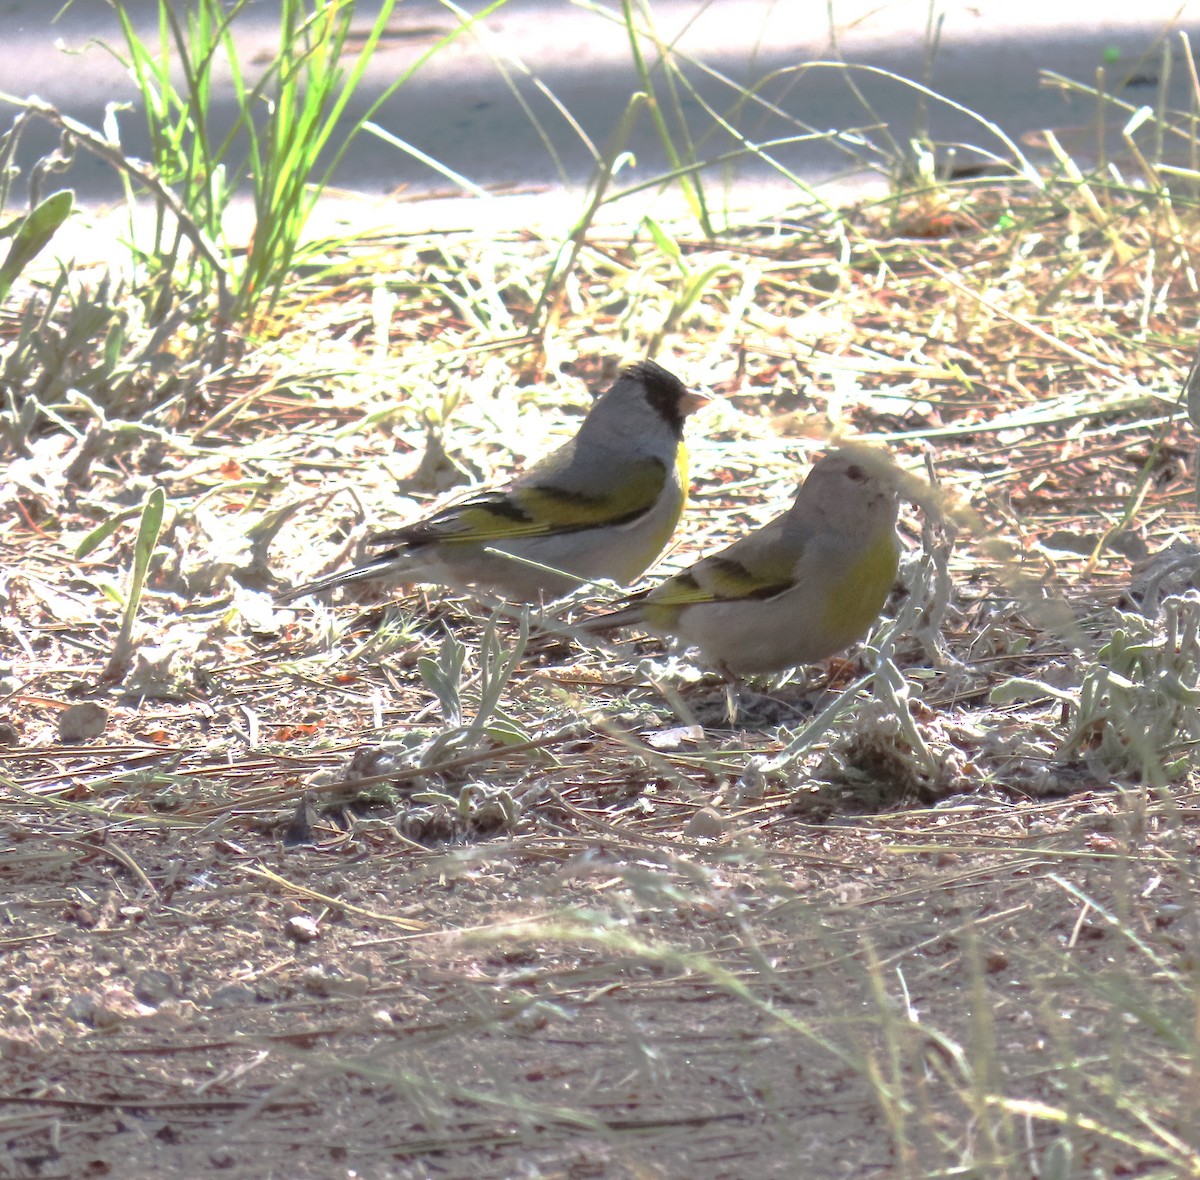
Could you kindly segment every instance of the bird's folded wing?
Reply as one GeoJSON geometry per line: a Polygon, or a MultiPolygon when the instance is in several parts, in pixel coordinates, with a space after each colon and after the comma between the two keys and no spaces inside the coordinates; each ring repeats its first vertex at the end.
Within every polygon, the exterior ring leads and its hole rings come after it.
{"type": "Polygon", "coordinates": [[[669,579],[652,590],[647,599],[647,606],[683,606],[707,603],[770,599],[790,589],[795,585],[794,571],[796,556],[791,554],[784,560],[775,555],[766,554],[749,563],[729,555],[717,555],[703,560],[688,570],[669,579]]]}
{"type": "Polygon", "coordinates": [[[375,547],[437,543],[489,543],[628,523],[650,511],[662,493],[669,472],[660,460],[647,457],[621,466],[621,470],[609,471],[611,490],[601,493],[546,484],[524,483],[505,491],[486,492],[446,508],[422,522],[375,535],[367,543],[375,547]]]}

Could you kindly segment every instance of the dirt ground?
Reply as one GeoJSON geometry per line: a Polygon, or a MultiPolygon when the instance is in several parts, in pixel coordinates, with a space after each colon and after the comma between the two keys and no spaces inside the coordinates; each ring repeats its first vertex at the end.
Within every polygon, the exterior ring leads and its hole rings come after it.
{"type": "MultiPolygon", "coordinates": [[[[713,384],[728,400],[692,432],[695,497],[675,566],[780,511],[819,444],[808,429],[815,417],[886,445],[909,471],[932,469],[972,514],[957,540],[906,510],[901,585],[875,651],[745,692],[732,725],[724,688],[651,640],[583,649],[536,619],[522,661],[504,673],[496,661],[522,644],[519,623],[439,593],[376,593],[276,610],[270,591],[346,562],[365,530],[416,512],[455,482],[494,478],[568,436],[590,389],[603,388],[595,306],[616,343],[665,317],[673,263],[614,306],[614,276],[641,273],[620,242],[590,246],[559,330],[582,358],[536,384],[517,378],[502,323],[473,324],[443,286],[401,291],[390,352],[372,329],[372,289],[346,276],[312,291],[302,316],[200,403],[37,434],[7,461],[0,507],[0,1005],[0,1177],[649,1177],[1200,1176],[1197,1004],[1200,820],[1195,762],[1196,591],[1160,565],[1161,614],[1131,595],[1146,561],[1194,533],[1193,432],[1177,401],[1194,290],[1186,244],[1153,253],[1131,221],[1126,257],[1052,208],[1041,225],[1047,262],[1022,285],[994,277],[1038,252],[983,199],[917,237],[868,221],[841,277],[843,303],[817,316],[835,251],[818,236],[684,245],[697,272],[715,251],[726,268],[660,357],[697,370],[751,266],[760,294],[713,384]],[[167,495],[129,669],[108,668],[147,492],[167,495]],[[1058,344],[1028,326],[1054,303],[1087,310],[1058,344]],[[1069,234],[1080,264],[1054,267],[1069,234]],[[465,649],[457,681],[436,678],[465,649]]],[[[496,273],[493,241],[437,243],[446,274],[491,280],[523,307],[518,267],[496,273]]],[[[504,248],[543,274],[545,247],[522,237],[504,248]]],[[[391,274],[412,262],[407,241],[387,257],[391,274]]]]}
{"type": "MultiPolygon", "coordinates": [[[[1059,976],[1121,964],[1129,946],[1057,879],[1067,861],[1071,883],[1105,900],[1118,854],[1139,904],[1125,919],[1162,954],[1193,949],[1174,884],[1161,884],[1172,843],[1147,832],[1132,852],[1114,799],[1087,795],[1051,805],[966,803],[938,815],[927,813],[812,825],[780,815],[761,825],[743,821],[708,839],[662,834],[616,807],[590,822],[587,812],[544,808],[531,835],[484,840],[431,852],[404,845],[385,818],[318,827],[308,848],[221,819],[210,830],[114,822],[93,842],[26,828],[6,863],[4,1175],[473,1176],[796,1176],[864,1176],[905,1174],[905,1162],[863,1061],[890,1069],[871,980],[886,986],[896,1021],[912,1013],[897,1047],[929,1119],[913,1128],[915,1160],[941,1157],[947,1138],[970,1154],[958,1072],[981,1065],[988,1022],[1001,1042],[1004,1080],[1031,1098],[1055,1097],[1054,1052],[1065,1035],[1083,1057],[1107,1049],[1100,1004],[1073,986],[1058,995],[1045,958],[1060,960],[1059,976]],[[975,846],[968,856],[952,851],[959,837],[975,846]]],[[[1144,1175],[1138,1151],[1092,1143],[1089,1158],[1106,1175],[1144,1175]]],[[[1047,1140],[1039,1134],[1028,1150],[1035,1161],[1047,1140]]]]}
{"type": "MultiPolygon", "coordinates": [[[[389,774],[382,748],[359,743],[235,758],[218,748],[242,708],[277,740],[301,709],[259,688],[168,705],[113,700],[106,743],[15,746],[6,762],[20,786],[4,800],[4,1171],[9,1176],[796,1176],[860,1176],[923,1175],[931,1160],[998,1156],[1011,1176],[1038,1165],[1055,1135],[1032,1125],[1011,1142],[980,1146],[974,1096],[984,1091],[1055,1103],[1079,1062],[1112,1063],[1114,996],[1079,982],[1111,976],[1150,990],[1138,1002],[1186,1026],[1191,1000],[1156,963],[1196,963],[1196,791],[1175,794],[1168,814],[1151,794],[1080,790],[1063,799],[1029,799],[998,787],[865,811],[858,785],[765,786],[734,801],[730,775],[692,766],[689,780],[629,767],[629,736],[578,726],[531,755],[492,747],[438,776],[439,792],[504,783],[519,812],[510,826],[484,807],[467,817],[393,768],[379,797],[314,764],[389,774]]],[[[1138,1148],[1083,1134],[1078,1158],[1105,1175],[1151,1175],[1138,1148]]],[[[776,732],[708,728],[703,744],[739,759],[776,732]]],[[[1161,1058],[1130,1045],[1119,1069],[1131,1086],[1152,1085],[1161,1058]]]]}

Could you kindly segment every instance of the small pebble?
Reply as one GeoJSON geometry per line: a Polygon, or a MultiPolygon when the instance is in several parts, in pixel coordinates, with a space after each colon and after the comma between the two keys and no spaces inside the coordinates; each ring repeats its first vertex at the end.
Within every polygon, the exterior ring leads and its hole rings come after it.
{"type": "Polygon", "coordinates": [[[258,997],[253,989],[237,984],[229,984],[219,988],[210,995],[208,1002],[208,1006],[219,1009],[251,1005],[257,1002],[258,997]]]}
{"type": "Polygon", "coordinates": [[[724,818],[713,807],[704,807],[694,813],[684,828],[684,834],[690,837],[700,839],[716,839],[725,835],[727,826],[724,818]]]}
{"type": "Polygon", "coordinates": [[[106,729],[109,714],[107,709],[93,701],[84,701],[71,706],[62,712],[58,717],[57,731],[59,740],[65,743],[75,743],[100,737],[106,729]]]}
{"type": "Polygon", "coordinates": [[[176,992],[177,988],[174,978],[166,972],[155,969],[147,969],[140,973],[134,982],[134,995],[141,1003],[156,1007],[176,992]]]}
{"type": "Polygon", "coordinates": [[[320,939],[320,930],[316,921],[308,915],[295,915],[288,918],[284,926],[284,930],[287,936],[297,942],[306,943],[320,939]]]}

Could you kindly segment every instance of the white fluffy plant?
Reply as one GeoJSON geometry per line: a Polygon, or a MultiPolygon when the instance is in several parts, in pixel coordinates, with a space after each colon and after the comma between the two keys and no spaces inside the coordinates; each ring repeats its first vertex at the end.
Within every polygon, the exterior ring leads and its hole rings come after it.
{"type": "Polygon", "coordinates": [[[1196,766],[1200,742],[1200,590],[1164,597],[1156,617],[1118,611],[1118,626],[1087,669],[1080,687],[1077,720],[1063,752],[1082,753],[1089,763],[1118,777],[1131,774],[1155,786],[1178,781],[1196,766]]]}
{"type": "Polygon", "coordinates": [[[1039,696],[1060,700],[1073,720],[1059,751],[1061,759],[1080,760],[1101,780],[1132,778],[1157,787],[1180,781],[1197,765],[1200,748],[1200,590],[1164,596],[1154,615],[1116,610],[1114,632],[1086,665],[1078,688],[1057,687],[1026,678],[1014,678],[995,688],[990,699],[994,705],[1039,696]]]}

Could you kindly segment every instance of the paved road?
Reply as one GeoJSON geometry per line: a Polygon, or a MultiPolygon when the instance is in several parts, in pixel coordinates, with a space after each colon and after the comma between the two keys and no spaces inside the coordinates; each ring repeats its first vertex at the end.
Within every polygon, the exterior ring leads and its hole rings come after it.
{"type": "MultiPolygon", "coordinates": [[[[605,143],[637,83],[624,28],[598,11],[562,0],[511,0],[486,23],[486,30],[437,53],[380,111],[376,122],[476,184],[495,189],[583,185],[592,175],[592,156],[578,132],[538,87],[548,87],[594,143],[605,143]],[[551,152],[517,99],[514,89],[540,122],[551,152]]],[[[731,114],[739,129],[753,140],[836,130],[842,139],[814,138],[776,151],[781,162],[812,183],[883,159],[881,131],[857,132],[883,118],[903,142],[918,123],[914,91],[879,75],[795,66],[834,57],[909,77],[923,76],[925,0],[834,0],[836,46],[819,0],[653,0],[658,33],[700,63],[738,84],[757,82],[776,111],[747,105],[731,114]]],[[[1090,83],[1105,60],[1109,86],[1131,104],[1155,102],[1164,35],[1173,51],[1169,95],[1175,106],[1193,105],[1176,29],[1200,33],[1200,0],[1132,5],[1126,0],[978,0],[943,4],[945,19],[930,81],[934,89],[970,109],[982,111],[1016,141],[1040,128],[1088,125],[1093,105],[1038,84],[1044,68],[1090,83]]],[[[97,127],[109,101],[136,101],[136,93],[120,65],[95,40],[120,44],[114,16],[105,0],[77,0],[54,22],[57,0],[0,0],[0,92],[37,95],[97,127]]],[[[455,25],[454,15],[433,0],[399,3],[354,113],[455,25]]],[[[440,192],[452,187],[429,166],[371,137],[363,137],[345,157],[335,181],[349,189],[378,194],[440,192]]],[[[932,103],[929,118],[934,138],[1005,155],[1005,146],[985,127],[944,103],[932,103]]],[[[729,85],[695,65],[686,68],[700,96],[687,101],[688,122],[697,137],[712,125],[702,103],[730,113],[736,97],[729,85]]],[[[241,50],[251,62],[269,53],[274,34],[271,3],[252,3],[239,23],[241,50]]],[[[69,179],[84,199],[106,202],[120,193],[107,166],[82,156],[69,179]]],[[[642,117],[631,143],[637,161],[628,178],[651,176],[665,164],[649,120],[642,117]]],[[[146,155],[146,136],[135,112],[120,114],[123,141],[132,155],[146,155]]],[[[741,182],[768,179],[772,169],[751,157],[727,168],[727,175],[741,182]]],[[[154,0],[125,0],[150,38],[154,35],[154,0]]],[[[23,161],[52,142],[42,131],[26,141],[23,161]]],[[[714,156],[730,146],[730,137],[709,135],[703,153],[714,156]]],[[[217,97],[218,121],[228,122],[232,108],[226,91],[217,97]]],[[[1073,135],[1072,147],[1087,154],[1091,135],[1073,135]]],[[[366,27],[373,6],[362,4],[356,26],[366,27]]]]}

